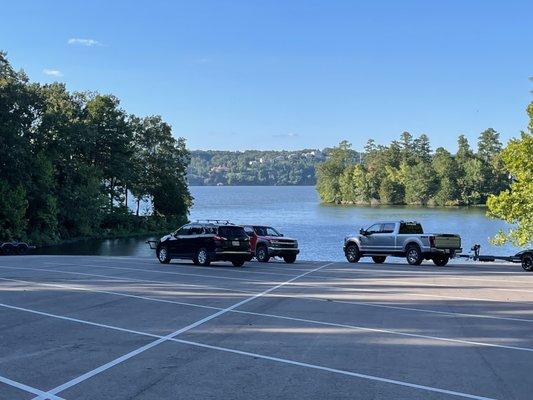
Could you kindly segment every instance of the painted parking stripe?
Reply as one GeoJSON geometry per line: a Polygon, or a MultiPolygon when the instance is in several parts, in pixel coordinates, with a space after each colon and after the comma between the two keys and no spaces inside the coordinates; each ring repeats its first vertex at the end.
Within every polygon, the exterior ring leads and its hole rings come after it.
{"type": "MultiPolygon", "coordinates": [[[[230,310],[230,312],[235,313],[251,315],[269,318],[286,320],[300,322],[317,325],[335,327],[361,331],[368,332],[379,333],[438,341],[465,344],[473,346],[490,347],[511,350],[533,352],[533,348],[505,345],[459,339],[441,337],[428,335],[408,333],[396,330],[364,327],[347,324],[334,323],[302,318],[286,316],[275,314],[261,313],[239,310],[230,310]]],[[[144,300],[188,306],[217,310],[223,310],[223,308],[211,306],[204,306],[193,303],[181,302],[154,298],[147,296],[143,296],[124,294],[117,292],[88,289],[86,291],[94,292],[139,299],[144,300]]],[[[56,286],[76,290],[83,290],[85,289],[58,284],[35,283],[35,285],[52,286],[56,286]]],[[[14,279],[4,278],[0,278],[1,280],[18,281],[14,279]]],[[[1,302],[0,306],[4,306],[1,302]]]]}
{"type": "MultiPolygon", "coordinates": [[[[197,342],[163,336],[132,330],[116,327],[109,325],[96,323],[79,319],[62,316],[28,309],[24,308],[2,304],[2,306],[16,310],[29,312],[48,317],[57,318],[74,322],[145,336],[159,339],[153,343],[164,341],[170,341],[205,348],[273,361],[286,364],[329,372],[368,380],[375,381],[432,392],[450,395],[458,397],[479,400],[495,400],[497,399],[466,393],[423,385],[366,374],[323,366],[315,364],[300,362],[288,359],[249,352],[223,347],[210,345],[197,342]]],[[[42,394],[32,400],[58,399],[54,394],[73,386],[73,384],[66,383],[57,388],[42,394]],[[62,387],[63,389],[57,390],[62,387]]],[[[86,377],[87,379],[94,375],[94,374],[86,377]]]]}
{"type": "Polygon", "coordinates": [[[326,267],[333,263],[328,263],[301,274],[286,281],[278,284],[252,296],[238,302],[226,308],[188,325],[157,340],[130,352],[74,379],[47,392],[55,395],[60,392],[78,384],[94,376],[143,352],[164,342],[214,319],[256,299],[291,283],[300,278],[326,267]]]}
{"type": "Polygon", "coordinates": [[[43,391],[32,387],[27,385],[10,379],[2,376],[0,376],[0,382],[5,384],[16,388],[23,391],[41,396],[47,396],[46,399],[57,400],[65,400],[58,396],[54,395],[50,395],[43,391]]]}
{"type": "Polygon", "coordinates": [[[210,285],[190,284],[157,280],[139,279],[129,277],[113,276],[73,271],[67,271],[55,269],[43,268],[17,267],[0,265],[0,269],[28,270],[33,271],[41,271],[72,275],[79,275],[93,277],[103,278],[128,282],[154,283],[161,284],[171,287],[185,287],[196,288],[200,290],[218,290],[232,292],[236,294],[251,294],[256,293],[250,290],[243,290],[220,287],[210,285]]]}
{"type": "MultiPolygon", "coordinates": [[[[244,281],[250,283],[264,283],[264,280],[257,280],[245,278],[230,277],[217,275],[196,274],[175,272],[171,271],[149,270],[127,267],[121,267],[101,265],[87,264],[78,265],[69,263],[68,264],[58,263],[45,263],[59,266],[74,267],[82,266],[109,269],[136,271],[149,273],[191,276],[204,277],[212,279],[225,280],[233,280],[244,281]]],[[[345,281],[351,281],[355,283],[361,283],[360,280],[352,278],[345,278],[325,277],[321,275],[314,275],[314,278],[320,279],[335,280],[342,279],[345,281]]],[[[416,282],[416,284],[422,286],[439,288],[454,289],[454,286],[439,284],[416,282]]],[[[316,285],[308,283],[299,283],[297,286],[315,288],[326,288],[337,289],[332,285],[316,285]]],[[[495,288],[493,290],[502,291],[533,292],[531,290],[495,288]]],[[[453,296],[441,296],[445,298],[480,300],[479,298],[473,298],[453,296]]],[[[394,280],[394,283],[409,285],[414,283],[410,281],[404,281],[394,280]]],[[[487,301],[500,301],[502,300],[484,299],[487,301]]],[[[357,289],[350,289],[353,291],[357,291],[357,289]]]]}
{"type": "MultiPolygon", "coordinates": [[[[293,295],[287,294],[269,294],[269,297],[275,297],[324,302],[325,301],[360,306],[409,311],[443,315],[455,317],[470,317],[532,323],[532,319],[513,317],[505,317],[490,315],[466,313],[452,312],[424,309],[402,306],[396,306],[373,302],[357,301],[332,299],[331,297],[293,295]]],[[[55,272],[73,275],[82,275],[100,277],[105,277],[119,280],[123,282],[136,282],[164,284],[171,287],[176,286],[180,286],[180,284],[173,285],[163,281],[143,280],[131,278],[122,278],[111,276],[70,271],[66,271],[51,269],[20,267],[10,267],[0,266],[0,268],[55,272]]],[[[426,296],[440,298],[445,298],[458,299],[454,297],[439,295],[402,293],[402,295],[413,296],[426,296]]],[[[217,288],[221,290],[227,290],[244,294],[252,294],[252,291],[238,291],[231,289],[217,288]]],[[[463,299],[485,301],[499,301],[497,300],[491,300],[459,297],[463,299]]],[[[216,287],[196,285],[191,285],[209,289],[217,289],[216,287]]],[[[321,286],[313,286],[317,289],[321,286]]],[[[191,302],[186,304],[194,305],[191,302]]],[[[339,288],[337,291],[342,292],[339,288]]]]}

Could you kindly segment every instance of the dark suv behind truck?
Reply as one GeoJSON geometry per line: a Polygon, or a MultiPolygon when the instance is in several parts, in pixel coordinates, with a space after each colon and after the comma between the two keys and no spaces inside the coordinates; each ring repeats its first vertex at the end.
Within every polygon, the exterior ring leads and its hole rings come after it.
{"type": "Polygon", "coordinates": [[[263,262],[268,262],[271,257],[282,257],[286,263],[294,263],[299,252],[297,240],[287,237],[280,233],[275,229],[269,226],[253,225],[247,225],[243,227],[250,238],[251,251],[258,261],[263,262]]]}
{"type": "Polygon", "coordinates": [[[246,261],[250,261],[252,257],[250,247],[250,239],[241,226],[234,225],[227,221],[211,220],[207,220],[204,222],[198,222],[186,224],[174,232],[161,238],[156,247],[156,253],[158,260],[162,263],[168,263],[173,259],[190,259],[197,265],[202,265],[207,266],[213,261],[230,261],[235,266],[243,266],[246,261]]]}

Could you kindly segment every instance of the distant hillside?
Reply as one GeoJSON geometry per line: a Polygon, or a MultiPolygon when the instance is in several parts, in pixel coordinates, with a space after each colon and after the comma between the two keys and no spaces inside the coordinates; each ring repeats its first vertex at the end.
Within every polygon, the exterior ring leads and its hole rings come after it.
{"type": "Polygon", "coordinates": [[[316,164],[325,160],[327,150],[306,149],[296,151],[260,151],[256,150],[238,151],[205,151],[199,150],[191,151],[191,160],[188,172],[189,185],[316,185],[315,168],[316,164]]]}

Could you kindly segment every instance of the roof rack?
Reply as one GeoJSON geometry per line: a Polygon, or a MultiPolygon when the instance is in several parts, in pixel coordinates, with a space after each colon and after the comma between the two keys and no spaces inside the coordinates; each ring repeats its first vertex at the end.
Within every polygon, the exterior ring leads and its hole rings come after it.
{"type": "Polygon", "coordinates": [[[217,219],[199,219],[195,221],[198,223],[212,223],[230,225],[234,225],[229,220],[217,219]]]}

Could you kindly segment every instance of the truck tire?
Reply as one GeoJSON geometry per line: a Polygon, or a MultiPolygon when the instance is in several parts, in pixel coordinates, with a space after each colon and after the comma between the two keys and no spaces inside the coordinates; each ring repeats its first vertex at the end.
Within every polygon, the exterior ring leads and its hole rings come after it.
{"type": "Polygon", "coordinates": [[[205,266],[209,266],[211,261],[210,258],[208,251],[204,248],[200,248],[197,252],[195,256],[193,258],[193,263],[196,265],[205,266]]]}
{"type": "Polygon", "coordinates": [[[266,263],[269,261],[270,257],[268,253],[268,249],[265,245],[261,245],[257,247],[256,252],[256,259],[260,262],[266,263]]]}
{"type": "Polygon", "coordinates": [[[521,263],[522,267],[525,271],[532,272],[533,270],[533,254],[527,253],[522,256],[522,258],[521,263]]]}
{"type": "Polygon", "coordinates": [[[157,257],[160,263],[165,264],[166,264],[170,263],[171,259],[169,255],[169,254],[167,246],[163,245],[159,247],[157,251],[157,257]]]}
{"type": "Polygon", "coordinates": [[[372,258],[373,262],[377,264],[381,264],[385,262],[386,258],[386,256],[373,256],[372,258]]]}
{"type": "Polygon", "coordinates": [[[351,263],[357,263],[360,259],[360,252],[358,246],[354,243],[350,243],[346,248],[345,255],[347,260],[351,263]]]}
{"type": "Polygon", "coordinates": [[[445,255],[439,255],[432,257],[432,259],[433,263],[437,266],[442,267],[446,266],[449,261],[449,256],[445,255]]]}
{"type": "Polygon", "coordinates": [[[297,257],[295,254],[291,254],[289,255],[285,255],[283,258],[285,262],[286,263],[291,264],[295,262],[297,257]]]}
{"type": "Polygon", "coordinates": [[[6,255],[11,255],[15,253],[15,247],[13,244],[9,243],[5,243],[2,247],[3,253],[6,255]]]}
{"type": "Polygon", "coordinates": [[[411,244],[407,246],[406,251],[406,258],[407,262],[411,265],[417,266],[421,264],[423,260],[422,253],[419,246],[415,244],[411,244]]]}

